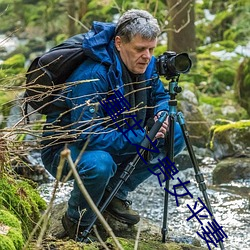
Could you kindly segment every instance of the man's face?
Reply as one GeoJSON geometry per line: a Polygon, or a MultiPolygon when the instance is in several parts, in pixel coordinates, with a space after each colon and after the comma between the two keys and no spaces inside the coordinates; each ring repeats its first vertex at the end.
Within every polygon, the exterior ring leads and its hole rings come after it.
{"type": "Polygon", "coordinates": [[[154,48],[155,48],[157,43],[157,39],[152,40],[148,40],[144,39],[139,35],[136,35],[130,42],[126,43],[122,41],[121,37],[117,36],[115,38],[115,45],[120,54],[122,60],[130,72],[134,73],[135,74],[142,74],[145,72],[153,54],[154,48]]]}

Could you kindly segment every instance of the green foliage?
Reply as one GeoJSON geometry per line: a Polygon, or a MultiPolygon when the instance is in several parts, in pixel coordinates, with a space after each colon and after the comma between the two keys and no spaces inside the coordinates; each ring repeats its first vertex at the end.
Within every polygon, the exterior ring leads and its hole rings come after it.
{"type": "Polygon", "coordinates": [[[209,104],[215,107],[221,107],[223,105],[224,101],[223,97],[220,96],[216,97],[211,97],[207,95],[201,95],[199,98],[200,103],[204,103],[209,104]]]}
{"type": "Polygon", "coordinates": [[[218,80],[220,83],[228,86],[232,86],[234,82],[235,74],[235,70],[231,69],[228,67],[220,67],[222,68],[218,68],[213,72],[213,76],[214,80],[218,80]]]}
{"type": "Polygon", "coordinates": [[[199,93],[199,102],[200,106],[205,108],[207,104],[208,105],[212,107],[212,113],[207,114],[206,118],[211,120],[214,121],[217,119],[225,119],[225,118],[231,121],[237,121],[249,118],[247,113],[246,110],[239,105],[234,97],[234,94],[230,91],[226,91],[223,94],[215,96],[210,94],[199,93]],[[230,112],[225,113],[225,111],[223,111],[224,107],[233,107],[232,111],[230,112]]]}
{"type": "Polygon", "coordinates": [[[154,55],[157,57],[167,51],[166,45],[159,45],[155,48],[154,53],[154,55]]]}
{"type": "MultiPolygon", "coordinates": [[[[0,71],[0,83],[3,85],[7,84],[16,85],[24,84],[24,77],[20,78],[18,77],[10,81],[10,77],[25,71],[21,55],[25,60],[31,52],[39,52],[44,51],[48,40],[52,43],[58,44],[65,40],[69,35],[69,30],[73,30],[74,26],[76,26],[75,32],[84,32],[87,30],[81,26],[90,28],[93,20],[115,22],[120,14],[129,9],[134,8],[149,10],[158,20],[162,30],[166,29],[168,17],[167,6],[166,1],[159,0],[135,1],[124,1],[120,0],[114,1],[110,0],[100,1],[93,0],[87,1],[49,0],[42,1],[24,0],[2,0],[0,3],[0,10],[2,10],[1,21],[1,27],[3,31],[13,31],[18,29],[15,34],[23,37],[27,35],[28,41],[27,45],[19,48],[14,52],[20,56],[20,62],[16,58],[12,58],[13,64],[8,65],[8,59],[1,67],[5,70],[0,71]],[[76,21],[74,21],[67,15],[70,13],[76,21]],[[70,10],[70,6],[74,6],[71,14],[70,10]]],[[[225,92],[227,86],[231,86],[235,77],[235,73],[238,67],[239,55],[226,60],[213,54],[215,51],[228,53],[234,51],[239,44],[243,45],[249,41],[250,31],[248,25],[250,5],[249,1],[243,0],[236,1],[232,0],[227,1],[215,0],[217,1],[206,0],[195,2],[196,19],[197,55],[198,59],[197,64],[193,66],[189,74],[181,76],[181,80],[187,80],[195,83],[202,92],[214,95],[219,95],[225,92]],[[205,9],[214,15],[214,19],[206,19],[205,9]]],[[[166,45],[159,45],[155,50],[155,55],[158,56],[167,50],[166,45]]],[[[244,80],[245,84],[250,81],[247,74],[244,80]]],[[[159,38],[159,42],[166,37],[165,33],[159,38]]]]}
{"type": "Polygon", "coordinates": [[[197,40],[200,44],[203,43],[207,43],[208,36],[210,39],[209,43],[212,42],[226,40],[230,40],[236,42],[236,45],[240,44],[244,45],[249,42],[250,32],[249,26],[245,24],[250,23],[250,17],[249,13],[250,9],[250,2],[245,0],[233,1],[235,0],[223,1],[219,0],[213,1],[209,0],[205,0],[200,4],[196,4],[196,13],[198,22],[196,26],[197,36],[197,40]],[[204,9],[205,9],[214,15],[214,19],[206,20],[204,14],[204,9]]]}
{"type": "Polygon", "coordinates": [[[2,68],[3,70],[8,69],[12,67],[20,68],[24,67],[25,61],[25,59],[24,55],[20,54],[16,54],[4,61],[3,65],[2,63],[2,68]]]}
{"type": "Polygon", "coordinates": [[[66,34],[60,34],[56,36],[55,43],[57,45],[61,43],[67,39],[68,38],[66,34]]]}
{"type": "Polygon", "coordinates": [[[198,63],[196,67],[192,72],[194,79],[195,84],[197,85],[202,92],[214,95],[217,95],[225,92],[227,88],[233,86],[234,81],[236,73],[239,63],[240,56],[232,52],[235,47],[235,43],[232,41],[226,41],[228,40],[214,43],[204,46],[198,48],[198,63]]]}
{"type": "Polygon", "coordinates": [[[217,14],[213,22],[211,22],[208,28],[210,35],[211,33],[212,42],[219,41],[223,40],[224,35],[224,31],[228,29],[230,26],[233,20],[233,13],[230,11],[226,10],[218,13],[217,14]]]}
{"type": "MultiPolygon", "coordinates": [[[[15,97],[15,96],[12,92],[8,91],[9,92],[4,91],[0,91],[0,110],[2,113],[3,109],[3,105],[10,101],[11,99],[12,101],[15,97]]],[[[1,82],[1,78],[0,80],[1,82]]]]}
{"type": "Polygon", "coordinates": [[[12,56],[6,60],[4,62],[1,66],[2,70],[0,72],[0,85],[4,85],[9,77],[12,77],[11,81],[9,82],[8,81],[8,85],[12,85],[10,83],[11,82],[13,86],[14,85],[20,85],[22,82],[21,76],[19,79],[18,74],[25,72],[24,64],[25,66],[25,58],[23,54],[17,54],[12,56]],[[14,79],[13,76],[16,76],[14,79]]]}

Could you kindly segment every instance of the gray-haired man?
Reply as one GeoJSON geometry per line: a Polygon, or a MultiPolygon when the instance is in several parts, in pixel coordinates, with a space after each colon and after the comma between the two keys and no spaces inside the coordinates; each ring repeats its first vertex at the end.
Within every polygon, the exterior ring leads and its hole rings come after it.
{"type": "MultiPolygon", "coordinates": [[[[76,160],[85,144],[87,143],[86,150],[78,160],[77,170],[88,192],[97,206],[117,184],[120,176],[126,166],[138,152],[137,150],[146,135],[145,126],[149,118],[157,119],[160,112],[169,110],[168,103],[169,97],[155,69],[155,59],[152,55],[157,44],[157,37],[160,31],[157,21],[149,12],[141,10],[129,10],[122,15],[116,25],[109,23],[94,22],[92,28],[86,35],[83,43],[88,58],[72,73],[67,82],[76,82],[81,80],[96,79],[92,81],[70,86],[62,92],[65,102],[59,101],[55,103],[55,107],[47,117],[47,123],[58,128],[66,128],[75,139],[68,143],[72,158],[76,160]],[[109,99],[118,92],[124,97],[130,108],[120,114],[115,122],[103,105],[95,105],[109,99]],[[66,105],[69,111],[62,115],[59,111],[62,105],[66,105]]],[[[145,160],[140,160],[129,179],[122,186],[106,210],[115,218],[127,224],[137,224],[141,217],[128,206],[132,204],[127,199],[128,193],[134,190],[153,173],[147,169],[154,166],[145,160]]],[[[94,215],[75,182],[68,204],[68,210],[62,220],[65,230],[71,238],[81,237],[81,233],[92,222],[94,215]],[[79,212],[86,210],[82,217],[79,212]],[[77,232],[78,223],[81,229],[77,232]]],[[[45,166],[51,174],[55,177],[60,157],[60,153],[64,147],[64,141],[60,144],[57,137],[57,146],[48,146],[43,149],[42,158],[45,166]]],[[[184,149],[185,145],[179,125],[176,122],[175,133],[175,155],[184,149]]],[[[159,141],[164,138],[168,128],[167,118],[155,138],[155,142],[159,141]]],[[[70,168],[66,163],[62,174],[66,176],[70,168]]],[[[45,140],[48,135],[52,138],[53,131],[44,131],[45,140]]],[[[158,143],[156,147],[160,147],[161,143],[158,143]]]]}

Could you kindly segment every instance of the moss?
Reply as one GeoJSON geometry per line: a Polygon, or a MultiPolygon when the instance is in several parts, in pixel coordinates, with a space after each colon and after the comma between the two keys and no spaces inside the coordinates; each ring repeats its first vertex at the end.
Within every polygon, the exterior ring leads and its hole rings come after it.
{"type": "Polygon", "coordinates": [[[16,54],[6,60],[1,64],[0,83],[0,84],[4,86],[5,84],[8,86],[20,86],[25,80],[25,71],[26,73],[25,66],[25,56],[22,54],[16,54]]]}
{"type": "Polygon", "coordinates": [[[15,228],[11,228],[7,236],[11,239],[16,249],[21,249],[24,244],[24,240],[22,235],[22,231],[20,230],[21,231],[16,231],[16,229],[15,228]]]}
{"type": "Polygon", "coordinates": [[[4,69],[8,69],[12,67],[19,68],[23,68],[25,63],[25,58],[23,54],[18,54],[14,55],[3,62],[2,67],[3,71],[4,69]]]}
{"type": "Polygon", "coordinates": [[[1,209],[0,212],[0,222],[2,225],[10,227],[6,235],[4,234],[5,235],[0,234],[0,249],[21,249],[24,243],[23,237],[22,234],[21,224],[19,220],[12,214],[6,210],[1,209]]]}
{"type": "Polygon", "coordinates": [[[199,93],[198,97],[200,105],[205,104],[207,104],[213,106],[212,113],[211,113],[207,115],[209,119],[213,121],[220,118],[223,119],[227,119],[233,121],[237,121],[247,119],[249,117],[246,110],[242,107],[240,105],[236,100],[233,92],[229,91],[227,91],[221,95],[211,96],[205,93],[199,93]],[[237,110],[234,112],[227,112],[225,115],[225,107],[228,107],[226,106],[232,107],[232,110],[237,110]]]}
{"type": "Polygon", "coordinates": [[[225,49],[226,49],[226,51],[230,52],[234,51],[238,44],[233,40],[224,40],[217,43],[225,49]]]}
{"type": "Polygon", "coordinates": [[[170,243],[166,244],[168,245],[168,247],[167,249],[171,250],[169,249],[174,250],[182,250],[183,248],[179,245],[178,245],[175,243],[170,243]]]}
{"type": "Polygon", "coordinates": [[[242,129],[249,128],[250,126],[250,121],[238,121],[240,122],[230,123],[225,125],[219,126],[221,125],[215,126],[215,128],[214,133],[218,133],[223,132],[234,129],[240,130],[242,129]]]}
{"type": "MultiPolygon", "coordinates": [[[[143,241],[139,241],[138,248],[138,250],[153,250],[151,249],[158,250],[198,250],[205,249],[201,247],[197,247],[193,245],[189,245],[185,244],[172,242],[162,243],[161,241],[149,240],[145,240],[143,241]]],[[[118,238],[118,239],[124,250],[132,250],[134,249],[135,241],[134,239],[130,239],[118,238]]],[[[107,242],[112,244],[113,246],[113,241],[110,237],[107,241],[107,242]]]]}
{"type": "Polygon", "coordinates": [[[16,250],[15,246],[12,240],[6,235],[1,235],[0,233],[0,249],[7,250],[16,250]]]}
{"type": "Polygon", "coordinates": [[[98,245],[99,245],[99,242],[97,246],[97,244],[93,243],[90,245],[88,245],[84,246],[84,249],[87,250],[98,250],[99,249],[98,245]]]}
{"type": "Polygon", "coordinates": [[[228,150],[231,150],[233,153],[233,149],[235,146],[234,144],[237,142],[245,143],[247,144],[250,140],[250,133],[244,132],[248,130],[249,130],[250,126],[250,120],[244,120],[242,121],[234,122],[223,125],[215,125],[211,127],[210,132],[210,138],[211,138],[209,146],[211,150],[214,150],[214,144],[215,138],[222,144],[227,144],[229,148],[228,150]],[[233,130],[234,136],[234,140],[232,143],[230,140],[230,136],[228,136],[233,130]]]}
{"type": "Polygon", "coordinates": [[[209,104],[215,107],[221,107],[224,102],[224,101],[223,97],[219,96],[217,97],[213,97],[206,95],[201,95],[199,98],[200,103],[204,103],[209,104]]]}
{"type": "MultiPolygon", "coordinates": [[[[230,120],[222,119],[216,119],[215,124],[216,125],[226,125],[231,123],[231,121],[230,120]]],[[[215,125],[214,128],[216,127],[215,125]]]]}
{"type": "Polygon", "coordinates": [[[0,180],[0,206],[2,205],[16,216],[21,222],[23,233],[25,238],[27,238],[29,234],[33,229],[35,224],[40,218],[40,211],[45,209],[46,205],[45,201],[41,198],[37,191],[28,183],[22,180],[15,180],[8,176],[3,176],[0,180]]]}
{"type": "Polygon", "coordinates": [[[21,224],[19,220],[13,215],[9,212],[7,210],[1,209],[0,212],[0,221],[6,225],[17,229],[17,230],[21,230],[21,224]]]}
{"type": "Polygon", "coordinates": [[[223,83],[229,86],[232,86],[234,82],[235,74],[235,70],[233,69],[231,69],[227,67],[221,67],[219,68],[214,71],[214,76],[213,74],[214,79],[216,79],[222,83],[223,83]]]}

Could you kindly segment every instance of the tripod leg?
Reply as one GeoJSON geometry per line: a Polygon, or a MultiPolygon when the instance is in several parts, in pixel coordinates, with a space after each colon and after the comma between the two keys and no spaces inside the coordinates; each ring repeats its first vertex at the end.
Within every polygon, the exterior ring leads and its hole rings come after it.
{"type": "MultiPolygon", "coordinates": [[[[116,186],[110,194],[99,210],[101,214],[105,210],[112,200],[122,185],[129,177],[131,175],[135,168],[135,166],[139,159],[139,155],[138,157],[137,155],[133,162],[130,162],[120,177],[120,180],[116,186]]],[[[87,228],[82,234],[83,240],[87,238],[87,237],[91,231],[97,219],[97,216],[95,216],[93,220],[87,228]]]]}
{"type": "MultiPolygon", "coordinates": [[[[173,162],[174,156],[174,125],[175,119],[173,114],[170,114],[168,120],[169,118],[169,130],[167,138],[167,155],[171,162],[173,162]]],[[[163,225],[162,228],[162,242],[165,243],[166,241],[166,235],[168,231],[167,226],[168,207],[168,192],[165,192],[164,203],[163,225]]],[[[165,183],[165,187],[168,191],[169,189],[169,179],[167,179],[165,183]]]]}
{"type": "MultiPolygon", "coordinates": [[[[177,118],[179,123],[181,127],[182,132],[186,143],[187,149],[189,153],[190,158],[194,168],[196,181],[197,181],[199,188],[202,193],[207,207],[211,213],[212,214],[211,219],[212,221],[214,218],[213,211],[207,194],[206,189],[206,184],[205,184],[203,175],[201,172],[191,144],[188,131],[186,127],[186,126],[183,114],[180,112],[177,113],[177,118]]],[[[225,249],[223,243],[224,242],[219,241],[220,248],[223,250],[225,249]]]]}
{"type": "MultiPolygon", "coordinates": [[[[164,203],[164,207],[163,222],[162,231],[161,229],[162,237],[162,242],[165,243],[166,241],[166,237],[168,230],[167,226],[167,222],[168,218],[167,219],[168,213],[168,192],[165,192],[164,203]]],[[[168,191],[169,189],[169,179],[167,179],[165,183],[165,187],[168,191]]]]}

